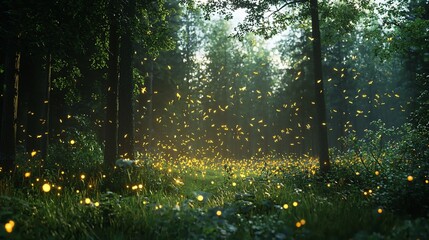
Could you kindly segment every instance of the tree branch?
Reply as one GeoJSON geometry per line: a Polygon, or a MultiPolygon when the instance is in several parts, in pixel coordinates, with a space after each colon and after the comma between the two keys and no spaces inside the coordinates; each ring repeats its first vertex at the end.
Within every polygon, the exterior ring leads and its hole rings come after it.
{"type": "Polygon", "coordinates": [[[268,18],[275,14],[279,12],[284,8],[289,5],[291,5],[297,3],[302,3],[306,1],[307,0],[294,0],[296,1],[287,2],[279,8],[274,11],[267,16],[267,18],[268,18]]]}

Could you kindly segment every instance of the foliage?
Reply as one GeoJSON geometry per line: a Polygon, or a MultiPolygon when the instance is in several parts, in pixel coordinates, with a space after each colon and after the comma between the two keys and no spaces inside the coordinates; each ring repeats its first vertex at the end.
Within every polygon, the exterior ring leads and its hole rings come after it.
{"type": "MultiPolygon", "coordinates": [[[[119,168],[95,179],[97,173],[102,173],[103,169],[95,170],[88,167],[57,176],[47,175],[41,177],[39,183],[34,177],[24,177],[23,187],[6,189],[4,181],[0,183],[0,205],[8,207],[0,209],[0,222],[4,224],[13,219],[15,226],[12,233],[6,233],[4,228],[0,228],[0,235],[21,238],[36,236],[41,239],[105,238],[128,239],[142,238],[211,239],[316,239],[337,236],[341,238],[380,238],[398,239],[408,233],[424,237],[427,218],[403,219],[393,215],[387,201],[381,203],[377,197],[384,192],[383,199],[393,197],[400,193],[398,188],[386,184],[397,183],[403,188],[408,187],[411,192],[423,189],[414,189],[407,180],[408,167],[400,165],[399,169],[387,169],[393,163],[383,159],[384,168],[378,176],[371,177],[361,162],[353,162],[350,166],[335,162],[338,170],[328,178],[321,179],[316,173],[317,160],[292,157],[257,159],[239,161],[230,159],[218,160],[179,159],[174,162],[153,155],[144,157],[127,168],[119,168]],[[362,187],[372,187],[373,181],[379,181],[388,173],[404,177],[383,182],[386,190],[374,190],[369,196],[362,195],[362,187]],[[50,192],[41,191],[44,183],[51,184],[50,192]],[[115,192],[106,190],[111,184],[116,185],[115,192]],[[355,171],[361,171],[361,175],[356,175],[355,171]],[[54,185],[63,187],[58,190],[54,185]]],[[[390,151],[402,151],[402,146],[386,150],[385,158],[391,157],[390,151]]],[[[354,148],[343,156],[342,161],[357,154],[354,148]]],[[[394,133],[381,127],[382,131],[373,131],[369,136],[382,132],[394,133]]],[[[414,177],[412,184],[417,184],[418,174],[412,173],[414,177]]],[[[373,167],[378,165],[367,160],[367,167],[373,167]]],[[[399,204],[400,210],[406,210],[406,206],[399,204]]],[[[412,193],[408,198],[419,196],[412,193]]],[[[401,164],[400,160],[396,160],[395,164],[401,164]]],[[[367,146],[354,143],[360,147],[367,146]]],[[[19,178],[24,175],[15,175],[19,178]]]]}
{"type": "Polygon", "coordinates": [[[150,158],[144,158],[141,160],[135,161],[131,166],[116,166],[114,169],[107,172],[104,182],[104,188],[117,192],[132,193],[138,193],[144,190],[145,192],[160,191],[168,192],[174,190],[175,188],[173,184],[175,175],[170,171],[165,170],[150,158]]]}
{"type": "MultiPolygon", "coordinates": [[[[415,127],[420,128],[426,129],[429,128],[429,78],[429,74],[424,75],[422,74],[417,76],[418,85],[419,85],[421,90],[420,94],[417,99],[418,104],[417,108],[411,115],[410,119],[412,123],[413,123],[415,127]]],[[[427,134],[426,137],[428,137],[427,134]]]]}
{"type": "Polygon", "coordinates": [[[429,192],[428,187],[429,164],[427,160],[429,156],[429,151],[427,147],[429,143],[428,132],[428,128],[415,128],[410,124],[406,124],[401,127],[395,128],[396,127],[387,128],[382,122],[378,121],[373,123],[375,130],[367,130],[365,136],[360,139],[353,135],[348,136],[344,141],[349,150],[344,154],[339,156],[337,161],[339,168],[337,171],[345,171],[339,174],[344,178],[343,181],[347,181],[361,190],[364,195],[369,197],[368,199],[382,206],[405,213],[425,216],[429,211],[429,204],[428,200],[429,192]]]}
{"type": "Polygon", "coordinates": [[[56,170],[65,169],[72,172],[78,172],[80,169],[91,168],[100,164],[103,160],[99,157],[102,156],[102,146],[99,144],[95,134],[91,133],[83,132],[77,129],[70,128],[66,130],[68,135],[65,139],[61,139],[58,143],[51,143],[49,151],[49,161],[44,164],[47,169],[56,170]]]}

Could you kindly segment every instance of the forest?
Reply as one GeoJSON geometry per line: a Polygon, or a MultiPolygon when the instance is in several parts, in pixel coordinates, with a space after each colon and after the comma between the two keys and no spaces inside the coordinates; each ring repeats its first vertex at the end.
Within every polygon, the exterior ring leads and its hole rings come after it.
{"type": "Polygon", "coordinates": [[[0,239],[399,239],[429,239],[429,0],[221,0],[73,0],[0,0],[0,239]]]}

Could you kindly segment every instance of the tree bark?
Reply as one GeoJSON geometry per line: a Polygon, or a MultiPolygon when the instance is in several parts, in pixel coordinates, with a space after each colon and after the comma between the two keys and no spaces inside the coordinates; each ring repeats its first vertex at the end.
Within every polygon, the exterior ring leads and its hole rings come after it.
{"type": "Polygon", "coordinates": [[[4,92],[1,125],[0,148],[0,172],[9,172],[13,170],[15,166],[16,150],[16,130],[18,98],[19,75],[20,59],[20,55],[17,44],[18,39],[15,37],[9,37],[7,43],[5,65],[4,80],[5,88],[4,92]]]}
{"type": "MultiPolygon", "coordinates": [[[[0,49],[0,66],[3,66],[3,72],[0,72],[0,124],[2,121],[3,111],[3,107],[4,91],[4,87],[5,81],[4,83],[5,78],[4,73],[4,61],[5,57],[2,51],[0,49]]],[[[1,125],[0,127],[0,137],[1,135],[1,125]]],[[[0,39],[3,43],[4,42],[3,39],[0,39]]]]}
{"type": "Polygon", "coordinates": [[[38,166],[43,168],[43,162],[47,157],[48,139],[49,125],[48,127],[49,111],[50,79],[51,74],[50,55],[48,55],[45,60],[42,53],[34,53],[30,58],[31,67],[30,72],[32,77],[27,79],[28,84],[30,84],[30,91],[28,105],[27,128],[26,150],[30,158],[38,158],[41,162],[38,166]],[[46,64],[43,66],[44,60],[46,64]],[[35,151],[36,155],[33,155],[35,151]]]}
{"type": "Polygon", "coordinates": [[[144,122],[145,124],[143,129],[147,129],[147,135],[146,133],[147,139],[146,138],[147,145],[146,143],[147,148],[148,148],[146,152],[150,152],[151,151],[153,146],[153,142],[152,139],[154,130],[153,111],[153,96],[154,92],[153,88],[154,74],[154,61],[151,56],[150,59],[150,65],[149,78],[144,83],[147,92],[145,93],[146,95],[145,101],[144,103],[146,107],[146,111],[144,116],[145,120],[144,122]]]}
{"type": "Polygon", "coordinates": [[[43,138],[42,152],[42,156],[45,160],[48,156],[49,140],[50,133],[49,135],[50,127],[50,97],[51,89],[52,59],[52,55],[49,53],[46,57],[46,63],[45,67],[46,75],[46,85],[47,83],[45,98],[43,105],[44,104],[45,123],[43,129],[44,129],[43,138]]]}
{"type": "Polygon", "coordinates": [[[118,25],[119,27],[118,17],[116,12],[117,8],[117,0],[111,0],[109,4],[109,23],[110,25],[109,42],[108,76],[106,87],[106,108],[105,131],[104,161],[104,163],[107,167],[113,167],[117,157],[117,145],[118,141],[117,136],[117,126],[118,100],[117,96],[118,86],[118,60],[119,44],[118,25]]]}
{"type": "Polygon", "coordinates": [[[134,159],[134,121],[133,98],[133,68],[132,64],[133,56],[132,27],[135,14],[135,0],[129,0],[125,2],[125,7],[126,19],[122,22],[123,30],[123,34],[121,38],[120,61],[119,97],[119,111],[118,118],[119,122],[118,135],[118,140],[119,146],[118,150],[119,156],[123,158],[134,159]]]}
{"type": "Polygon", "coordinates": [[[313,53],[314,73],[315,95],[315,101],[316,113],[317,125],[319,148],[319,154],[318,154],[321,173],[327,173],[330,169],[330,162],[328,148],[329,148],[328,143],[327,125],[326,118],[326,106],[325,102],[323,81],[322,66],[321,43],[321,38],[319,21],[318,10],[318,0],[310,0],[311,15],[312,23],[313,53]]]}

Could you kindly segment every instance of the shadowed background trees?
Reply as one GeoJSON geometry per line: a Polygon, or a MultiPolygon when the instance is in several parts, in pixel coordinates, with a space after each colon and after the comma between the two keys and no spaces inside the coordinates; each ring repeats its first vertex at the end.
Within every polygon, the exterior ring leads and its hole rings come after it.
{"type": "Polygon", "coordinates": [[[262,2],[257,9],[246,1],[231,2],[209,1],[204,9],[226,14],[227,18],[237,9],[248,9],[244,22],[233,25],[220,19],[205,21],[201,8],[190,3],[158,1],[154,2],[100,0],[92,2],[40,1],[36,3],[24,1],[2,1],[0,62],[1,138],[0,154],[2,171],[8,172],[23,164],[42,170],[58,166],[66,154],[77,167],[92,162],[103,162],[112,168],[117,158],[139,158],[157,155],[173,160],[181,157],[258,158],[295,154],[319,158],[322,172],[329,169],[329,149],[342,149],[341,139],[350,134],[361,136],[371,127],[370,122],[381,118],[389,126],[396,126],[406,121],[412,111],[418,110],[411,119],[417,125],[427,123],[426,106],[415,99],[425,99],[428,72],[427,41],[428,6],[423,0],[392,6],[388,4],[373,4],[369,1],[316,1],[262,2]],[[276,47],[271,46],[263,39],[282,32],[276,47]],[[83,158],[73,155],[78,150],[88,152],[83,158]],[[387,15],[372,14],[385,11],[387,15]]]}

